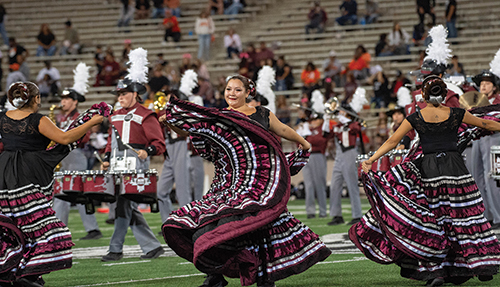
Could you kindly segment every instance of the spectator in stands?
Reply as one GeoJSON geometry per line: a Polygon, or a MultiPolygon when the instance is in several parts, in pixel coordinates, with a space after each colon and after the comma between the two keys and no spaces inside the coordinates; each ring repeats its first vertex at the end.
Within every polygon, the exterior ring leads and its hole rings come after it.
{"type": "Polygon", "coordinates": [[[165,9],[165,17],[163,21],[163,27],[165,30],[164,41],[161,43],[165,46],[168,41],[168,37],[172,37],[172,38],[174,42],[179,42],[181,38],[181,30],[179,26],[178,21],[176,16],[173,16],[172,11],[169,9],[165,9]]]}
{"type": "MultiPolygon", "coordinates": [[[[120,12],[118,20],[118,27],[127,27],[131,24],[130,23],[133,18],[135,11],[135,6],[133,0],[120,0],[121,2],[120,12]]],[[[127,30],[125,30],[125,32],[130,32],[127,30]]]]}
{"type": "Polygon", "coordinates": [[[60,55],[73,54],[78,54],[80,49],[79,38],[78,31],[74,28],[72,27],[72,23],[69,19],[64,23],[65,25],[65,34],[60,51],[60,55]]]}
{"type": "Polygon", "coordinates": [[[341,63],[338,59],[337,57],[337,53],[333,50],[332,49],[329,53],[329,58],[325,60],[323,64],[324,80],[328,78],[335,82],[336,87],[340,87],[341,85],[341,73],[344,69],[341,63]]]}
{"type": "Polygon", "coordinates": [[[215,14],[222,15],[224,12],[224,4],[223,0],[208,0],[208,10],[211,11],[211,14],[215,14]]]}
{"type": "Polygon", "coordinates": [[[41,98],[46,98],[50,96],[55,96],[58,92],[61,86],[60,79],[60,74],[57,68],[51,66],[51,61],[46,60],[48,61],[44,61],[45,67],[39,71],[36,79],[40,92],[41,98]]]}
{"type": "Polygon", "coordinates": [[[456,0],[448,0],[447,3],[446,9],[445,11],[446,25],[448,32],[448,38],[456,38],[457,36],[456,21],[456,12],[457,4],[456,0]]]}
{"type": "Polygon", "coordinates": [[[17,70],[23,74],[27,82],[30,78],[29,68],[28,64],[26,60],[29,55],[29,52],[22,46],[18,44],[17,43],[15,38],[10,36],[9,41],[9,65],[15,64],[15,63],[19,64],[19,66],[16,71],[18,71],[17,70]]]}
{"type": "Polygon", "coordinates": [[[427,55],[425,50],[420,50],[419,52],[419,56],[418,65],[415,70],[420,70],[423,64],[424,60],[427,55]]]}
{"type": "Polygon", "coordinates": [[[164,59],[164,55],[163,53],[159,53],[157,54],[157,58],[155,61],[154,59],[153,66],[161,65],[164,68],[168,63],[168,61],[164,59]]]}
{"type": "Polygon", "coordinates": [[[401,26],[399,22],[394,22],[393,26],[393,30],[388,34],[388,43],[394,55],[403,55],[408,54],[410,53],[409,49],[410,37],[408,33],[403,29],[402,30],[401,26]]]}
{"type": "Polygon", "coordinates": [[[207,61],[210,57],[210,47],[213,35],[215,31],[215,25],[208,11],[209,10],[203,10],[200,14],[195,23],[195,32],[198,37],[198,42],[199,46],[198,51],[198,58],[207,61]]]}
{"type": "Polygon", "coordinates": [[[353,75],[356,79],[361,80],[365,79],[368,75],[368,70],[370,66],[371,57],[370,55],[366,50],[363,45],[359,45],[356,49],[354,55],[354,57],[351,61],[348,66],[348,70],[351,71],[353,75]]]}
{"type": "Polygon", "coordinates": [[[350,103],[352,97],[356,90],[358,86],[356,79],[353,72],[349,70],[346,74],[346,82],[344,86],[344,98],[341,103],[344,105],[350,103]]]}
{"type": "Polygon", "coordinates": [[[6,50],[9,44],[9,40],[8,35],[5,28],[6,18],[7,18],[6,15],[7,15],[6,10],[4,6],[0,4],[0,33],[4,42],[4,45],[1,47],[6,50]]]}
{"type": "Polygon", "coordinates": [[[277,97],[276,108],[276,112],[275,114],[278,119],[279,120],[283,123],[287,125],[290,125],[291,121],[291,111],[287,104],[286,97],[287,96],[282,95],[278,95],[277,97]]]}
{"type": "Polygon", "coordinates": [[[104,83],[105,86],[114,86],[119,77],[120,69],[120,65],[115,60],[113,53],[107,52],[106,55],[101,72],[97,75],[96,82],[94,86],[96,87],[100,86],[104,83]]]}
{"type": "Polygon", "coordinates": [[[224,14],[229,15],[235,15],[237,14],[247,6],[245,0],[224,0],[224,14]]]}
{"type": "Polygon", "coordinates": [[[213,107],[215,104],[214,89],[212,85],[208,79],[202,77],[198,77],[198,82],[199,88],[198,90],[195,94],[202,97],[203,101],[205,107],[213,107]]]}
{"type": "Polygon", "coordinates": [[[315,1],[314,3],[314,7],[310,10],[307,16],[309,20],[309,25],[308,23],[305,27],[305,33],[308,34],[310,29],[316,29],[317,33],[323,33],[324,31],[327,20],[327,15],[323,8],[320,6],[320,2],[319,1],[315,1]]]}
{"type": "Polygon", "coordinates": [[[170,83],[170,88],[173,89],[178,89],[180,80],[180,76],[176,68],[174,68],[168,61],[164,69],[166,77],[169,79],[170,83]]]}
{"type": "Polygon", "coordinates": [[[397,93],[399,89],[400,88],[405,86],[406,85],[411,83],[409,79],[407,79],[403,73],[400,70],[396,70],[396,79],[392,82],[391,89],[391,93],[393,97],[397,97],[397,93]]]}
{"type": "Polygon", "coordinates": [[[164,5],[165,3],[166,8],[171,10],[172,15],[178,18],[181,17],[181,11],[180,4],[180,0],[164,0],[164,5]]]}
{"type": "Polygon", "coordinates": [[[239,55],[239,54],[242,50],[242,45],[240,37],[234,30],[233,28],[229,28],[224,37],[224,45],[227,51],[228,59],[232,59],[230,58],[237,59],[239,55]]]}
{"type": "Polygon", "coordinates": [[[255,52],[253,60],[254,60],[254,64],[260,67],[261,66],[260,64],[262,60],[266,61],[268,59],[274,59],[274,54],[272,50],[268,48],[267,47],[266,42],[262,41],[261,41],[259,46],[255,49],[255,52]]]}
{"type": "Polygon", "coordinates": [[[198,59],[196,59],[193,64],[192,67],[196,72],[198,76],[208,80],[210,80],[210,74],[206,65],[202,60],[198,59]]]}
{"type": "Polygon", "coordinates": [[[103,52],[102,47],[101,45],[98,45],[97,44],[94,58],[94,62],[96,66],[97,72],[97,74],[100,74],[102,70],[104,63],[106,54],[103,52]]]}
{"type": "Polygon", "coordinates": [[[454,55],[451,60],[451,67],[448,71],[449,74],[453,76],[465,76],[466,74],[463,67],[463,64],[458,61],[458,56],[456,55],[454,55]]]}
{"type": "Polygon", "coordinates": [[[418,13],[420,19],[420,23],[424,23],[425,18],[425,14],[429,14],[432,18],[432,25],[433,27],[436,23],[436,17],[434,12],[435,0],[416,0],[417,10],[417,15],[418,13]]]}
{"type": "Polygon", "coordinates": [[[380,15],[378,4],[376,1],[372,0],[366,0],[365,15],[365,23],[368,24],[375,23],[380,15]]]}
{"type": "Polygon", "coordinates": [[[378,57],[388,56],[392,56],[393,54],[389,45],[387,42],[387,34],[385,33],[379,35],[379,40],[376,45],[375,50],[375,56],[378,57]]]}
{"type": "Polygon", "coordinates": [[[153,7],[151,15],[152,20],[153,19],[162,18],[164,15],[164,0],[153,0],[153,7]]]}
{"type": "Polygon", "coordinates": [[[420,46],[424,45],[424,42],[427,36],[427,32],[423,23],[419,23],[419,24],[414,25],[414,27],[412,39],[414,46],[420,46]]]}
{"type": "Polygon", "coordinates": [[[41,25],[39,35],[38,33],[37,39],[38,47],[36,52],[36,56],[53,56],[56,52],[57,48],[56,43],[56,38],[55,36],[50,29],[48,24],[45,23],[41,25]]]}
{"type": "Polygon", "coordinates": [[[335,91],[335,87],[337,87],[334,81],[330,78],[325,78],[324,81],[323,85],[325,90],[324,97],[325,100],[327,100],[331,98],[332,97],[336,97],[337,95],[337,93],[335,91]]]}
{"type": "Polygon", "coordinates": [[[120,78],[124,76],[128,73],[127,70],[128,68],[127,63],[129,60],[129,54],[132,49],[131,39],[125,39],[123,45],[124,43],[124,47],[122,51],[121,58],[119,62],[120,67],[120,71],[119,76],[120,78]]]}
{"type": "Polygon", "coordinates": [[[339,25],[344,25],[349,24],[349,23],[353,25],[357,24],[357,4],[355,0],[345,0],[340,6],[339,8],[341,12],[342,16],[337,18],[336,21],[339,25]]]}
{"type": "Polygon", "coordinates": [[[302,91],[303,93],[308,95],[308,99],[310,99],[311,95],[311,93],[315,90],[320,88],[319,81],[321,80],[321,76],[319,71],[316,67],[312,62],[308,62],[301,74],[301,80],[303,84],[302,91]]]}
{"type": "Polygon", "coordinates": [[[192,60],[192,55],[188,53],[186,53],[182,55],[181,65],[179,67],[179,74],[182,75],[183,75],[186,70],[192,69],[192,65],[191,58],[192,60]]]}
{"type": "Polygon", "coordinates": [[[293,90],[294,78],[292,71],[292,68],[285,60],[284,56],[282,55],[283,56],[279,56],[276,65],[276,84],[275,86],[277,91],[278,91],[293,90]]]}
{"type": "Polygon", "coordinates": [[[150,5],[149,0],[136,0],[135,9],[136,7],[136,19],[140,20],[141,19],[145,19],[149,18],[150,12],[150,5]]]}
{"type": "Polygon", "coordinates": [[[153,68],[153,73],[152,78],[151,76],[147,85],[148,93],[154,97],[155,93],[159,91],[167,91],[169,88],[170,82],[167,77],[163,74],[163,67],[160,65],[158,65],[153,68]]]}
{"type": "Polygon", "coordinates": [[[13,83],[18,82],[23,82],[27,81],[27,80],[24,74],[20,71],[19,70],[20,66],[18,63],[14,63],[9,65],[9,73],[6,78],[6,84],[7,90],[13,83]]]}

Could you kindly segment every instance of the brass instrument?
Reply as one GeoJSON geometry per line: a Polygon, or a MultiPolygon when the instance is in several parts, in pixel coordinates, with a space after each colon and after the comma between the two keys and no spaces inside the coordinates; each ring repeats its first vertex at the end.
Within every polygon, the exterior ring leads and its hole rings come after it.
{"type": "Polygon", "coordinates": [[[164,109],[167,103],[166,95],[164,92],[160,91],[159,91],[155,94],[154,109],[158,111],[159,111],[164,109]]]}
{"type": "MultiPolygon", "coordinates": [[[[55,111],[57,109],[61,109],[62,107],[61,105],[57,105],[53,104],[49,109],[49,113],[48,118],[55,124],[56,124],[55,111]]],[[[49,148],[55,145],[56,143],[53,141],[51,141],[47,147],[48,148],[49,148]]],[[[60,162],[55,168],[55,171],[59,171],[61,167],[61,166],[60,162]]]]}
{"type": "Polygon", "coordinates": [[[341,107],[337,98],[336,97],[332,97],[324,104],[325,106],[325,114],[330,115],[330,116],[335,114],[340,111],[341,111],[351,116],[354,121],[359,122],[362,126],[366,127],[366,123],[364,119],[363,119],[357,114],[341,107]]]}

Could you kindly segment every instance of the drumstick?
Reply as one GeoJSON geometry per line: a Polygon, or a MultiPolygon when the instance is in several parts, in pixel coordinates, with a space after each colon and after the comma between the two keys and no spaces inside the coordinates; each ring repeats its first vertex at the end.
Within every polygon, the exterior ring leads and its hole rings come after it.
{"type": "Polygon", "coordinates": [[[139,154],[139,152],[131,146],[129,144],[125,143],[123,143],[124,146],[130,149],[136,153],[138,156],[139,154]]]}
{"type": "Polygon", "coordinates": [[[104,163],[102,159],[97,151],[94,151],[94,154],[97,159],[102,163],[100,164],[104,164],[104,163]]]}

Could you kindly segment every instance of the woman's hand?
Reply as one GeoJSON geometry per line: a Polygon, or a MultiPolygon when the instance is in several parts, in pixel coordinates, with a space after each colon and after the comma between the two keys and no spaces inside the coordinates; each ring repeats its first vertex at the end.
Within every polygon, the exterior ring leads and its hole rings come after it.
{"type": "Polygon", "coordinates": [[[93,124],[93,125],[97,125],[102,123],[104,118],[102,115],[94,115],[91,120],[93,124]]]}
{"type": "Polygon", "coordinates": [[[305,150],[306,151],[310,149],[311,147],[310,143],[306,141],[306,144],[302,145],[303,144],[299,144],[299,149],[305,150]]]}
{"type": "Polygon", "coordinates": [[[365,173],[367,173],[371,170],[373,162],[369,161],[371,160],[367,160],[362,163],[362,168],[365,173]]]}

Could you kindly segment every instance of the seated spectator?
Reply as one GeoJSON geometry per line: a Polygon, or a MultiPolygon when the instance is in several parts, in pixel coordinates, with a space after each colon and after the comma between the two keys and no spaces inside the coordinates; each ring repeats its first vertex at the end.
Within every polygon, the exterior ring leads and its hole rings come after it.
{"type": "Polygon", "coordinates": [[[204,106],[207,107],[212,107],[215,105],[214,90],[213,86],[212,85],[208,79],[202,77],[198,77],[198,82],[199,88],[198,90],[195,94],[202,97],[204,106]]]}
{"type": "Polygon", "coordinates": [[[69,20],[65,22],[65,34],[60,51],[60,55],[73,54],[79,54],[80,47],[79,40],[78,31],[74,28],[72,26],[72,22],[69,20]]]}
{"type": "Polygon", "coordinates": [[[363,45],[359,45],[356,49],[354,55],[354,57],[351,61],[348,66],[348,70],[351,71],[353,75],[356,79],[361,80],[365,79],[368,75],[368,70],[370,66],[371,57],[370,55],[366,50],[363,45]]]}
{"type": "Polygon", "coordinates": [[[352,71],[348,71],[346,74],[346,82],[344,85],[344,98],[341,102],[342,105],[345,105],[351,102],[353,96],[358,86],[356,79],[352,71]]]}
{"type": "Polygon", "coordinates": [[[163,27],[165,30],[164,41],[161,43],[165,46],[168,41],[168,37],[172,37],[172,38],[174,42],[179,42],[181,38],[181,30],[178,23],[177,17],[172,15],[172,13],[170,9],[165,9],[165,17],[163,21],[163,27]]]}
{"type": "Polygon", "coordinates": [[[127,67],[127,62],[129,62],[129,54],[132,49],[131,39],[125,39],[123,45],[124,43],[124,48],[123,48],[120,61],[118,62],[120,66],[120,70],[119,77],[120,78],[124,77],[128,72],[127,73],[128,65],[127,67]]]}
{"type": "Polygon", "coordinates": [[[451,68],[448,71],[448,73],[452,76],[465,76],[466,74],[463,68],[463,64],[458,61],[458,56],[456,55],[454,55],[451,60],[452,64],[451,68]]]}
{"type": "Polygon", "coordinates": [[[180,63],[179,68],[179,74],[182,75],[183,75],[186,70],[192,69],[192,67],[193,63],[191,62],[192,56],[191,54],[187,53],[186,53],[182,55],[181,65],[180,63]]]}
{"type": "Polygon", "coordinates": [[[327,20],[327,15],[323,8],[320,6],[320,2],[319,1],[315,1],[314,3],[314,7],[310,10],[307,16],[309,20],[309,25],[308,23],[305,27],[305,33],[308,34],[310,29],[316,29],[317,33],[323,33],[327,20]]]}
{"type": "Polygon", "coordinates": [[[260,63],[262,60],[273,59],[274,59],[274,54],[272,50],[268,48],[267,47],[266,42],[262,41],[261,40],[260,44],[255,50],[254,59],[253,57],[254,64],[260,67],[260,63]]]}
{"type": "Polygon", "coordinates": [[[135,5],[136,11],[136,19],[140,20],[149,18],[150,12],[150,5],[149,0],[136,0],[136,7],[135,5]]]}
{"type": "Polygon", "coordinates": [[[397,92],[399,89],[400,88],[405,86],[406,85],[411,83],[410,80],[405,77],[405,76],[400,70],[396,70],[396,78],[393,82],[391,86],[391,93],[393,97],[397,97],[397,92]]]}
{"type": "Polygon", "coordinates": [[[223,1],[224,5],[224,14],[229,15],[235,15],[239,13],[247,6],[245,0],[225,0],[223,1]]]}
{"type": "Polygon", "coordinates": [[[216,14],[220,15],[224,14],[224,4],[223,0],[208,0],[208,8],[210,12],[211,10],[211,14],[216,14]]]}
{"type": "Polygon", "coordinates": [[[180,81],[180,75],[175,67],[171,65],[171,64],[167,62],[164,69],[165,75],[169,80],[170,82],[170,88],[173,89],[178,89],[180,81]]]}
{"type": "Polygon", "coordinates": [[[120,65],[115,60],[113,53],[107,52],[106,55],[101,72],[97,75],[96,80],[95,87],[101,86],[104,83],[105,86],[114,86],[119,78],[120,69],[120,65]]]}
{"type": "Polygon", "coordinates": [[[94,58],[94,62],[96,66],[97,72],[97,74],[101,73],[104,63],[106,55],[103,51],[101,45],[98,45],[97,44],[94,58]]]}
{"type": "Polygon", "coordinates": [[[365,23],[368,24],[375,23],[380,15],[379,8],[377,2],[373,0],[368,0],[366,1],[365,16],[365,23]]]}
{"type": "Polygon", "coordinates": [[[286,97],[283,95],[278,95],[277,97],[276,108],[276,112],[275,114],[278,119],[283,123],[287,125],[290,125],[291,121],[291,111],[287,104],[286,97]]]}
{"type": "Polygon", "coordinates": [[[37,37],[38,47],[36,52],[36,56],[53,56],[55,53],[57,49],[56,42],[56,38],[55,36],[50,29],[48,24],[42,24],[40,30],[40,31],[37,37]]]}
{"type": "Polygon", "coordinates": [[[412,39],[414,46],[422,46],[424,43],[426,36],[427,38],[425,26],[423,23],[419,23],[419,24],[414,25],[414,27],[412,39]]]}
{"type": "Polygon", "coordinates": [[[389,56],[393,55],[392,51],[391,51],[390,47],[387,42],[387,34],[383,33],[384,34],[380,34],[379,39],[375,48],[375,56],[378,57],[389,56]]]}
{"type": "Polygon", "coordinates": [[[160,66],[165,67],[168,63],[168,61],[164,59],[164,54],[162,53],[158,53],[157,55],[157,59],[153,62],[153,66],[162,65],[160,66]]]}
{"type": "Polygon", "coordinates": [[[337,18],[336,21],[339,25],[344,25],[349,24],[349,23],[353,25],[357,24],[357,4],[355,0],[345,0],[340,6],[339,8],[341,12],[342,16],[337,18]]]}
{"type": "Polygon", "coordinates": [[[164,17],[164,0],[153,0],[153,7],[151,15],[151,18],[154,19],[160,18],[164,17]]]}
{"type": "Polygon", "coordinates": [[[180,4],[180,0],[164,0],[164,4],[166,9],[170,9],[173,16],[177,17],[177,18],[181,17],[181,11],[180,4]]]}
{"type": "Polygon", "coordinates": [[[242,45],[240,37],[234,30],[233,28],[229,28],[229,29],[224,37],[224,45],[227,51],[228,59],[232,59],[230,58],[237,59],[239,55],[239,54],[242,50],[242,45]]]}
{"type": "Polygon", "coordinates": [[[279,56],[276,65],[276,84],[275,86],[277,91],[278,91],[293,90],[294,78],[292,71],[292,68],[285,60],[284,56],[279,56]]]}
{"type": "Polygon", "coordinates": [[[388,42],[394,55],[403,55],[408,54],[410,53],[409,48],[410,37],[408,33],[403,29],[401,27],[399,22],[394,22],[393,29],[389,34],[388,37],[388,42]]]}
{"type": "MultiPolygon", "coordinates": [[[[120,0],[122,5],[120,7],[120,12],[117,25],[119,27],[128,27],[130,23],[133,18],[135,11],[135,6],[133,0],[120,0]]],[[[124,32],[128,32],[130,31],[126,31],[124,32]]]]}
{"type": "Polygon", "coordinates": [[[169,88],[170,82],[167,77],[163,74],[163,67],[160,65],[158,65],[153,68],[153,74],[148,83],[146,87],[150,96],[150,98],[152,94],[154,100],[154,95],[159,91],[167,91],[169,88]]]}
{"type": "MultiPolygon", "coordinates": [[[[29,67],[27,62],[26,60],[29,55],[29,52],[22,46],[17,43],[15,38],[10,36],[9,41],[9,61],[9,65],[15,64],[16,62],[19,66],[16,71],[18,71],[22,73],[27,81],[30,79],[29,67]]],[[[8,85],[6,88],[10,87],[8,85]]]]}
{"type": "Polygon", "coordinates": [[[36,79],[40,92],[41,98],[46,98],[49,96],[55,96],[58,92],[61,86],[60,81],[60,75],[59,70],[51,66],[51,61],[44,61],[45,67],[39,71],[36,79]]]}
{"type": "Polygon", "coordinates": [[[24,74],[20,71],[19,72],[20,65],[17,63],[13,63],[9,65],[9,73],[6,78],[6,87],[9,88],[10,86],[11,85],[16,82],[22,82],[27,81],[27,80],[24,74]]]}
{"type": "Polygon", "coordinates": [[[371,68],[371,75],[366,82],[373,85],[374,97],[372,100],[372,108],[377,108],[386,107],[392,102],[398,101],[396,96],[392,97],[391,92],[389,86],[388,80],[382,69],[380,65],[377,65],[371,68]]]}
{"type": "Polygon", "coordinates": [[[308,62],[301,74],[301,80],[303,84],[302,91],[303,93],[308,95],[308,99],[310,99],[312,91],[313,91],[320,88],[319,81],[321,80],[321,76],[319,71],[312,62],[308,62]]]}
{"type": "Polygon", "coordinates": [[[196,59],[194,62],[193,66],[192,64],[192,69],[196,72],[198,76],[207,80],[210,80],[210,74],[206,65],[201,59],[196,59]]]}
{"type": "Polygon", "coordinates": [[[336,86],[339,87],[341,86],[341,79],[340,75],[344,68],[343,67],[341,63],[337,58],[337,53],[333,50],[332,49],[329,53],[329,58],[325,60],[323,64],[324,80],[329,79],[333,81],[334,81],[336,86]]]}

